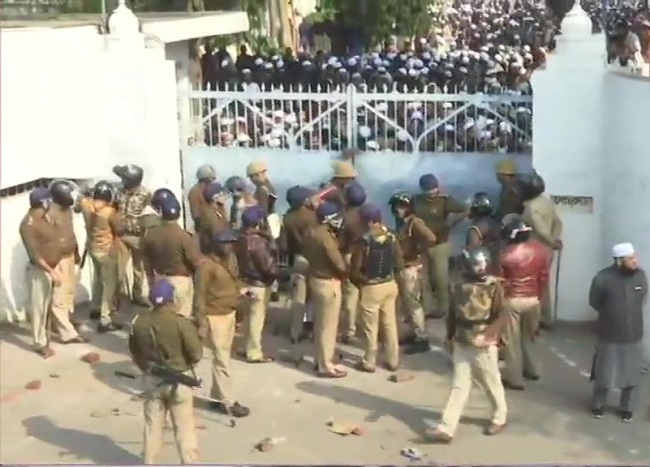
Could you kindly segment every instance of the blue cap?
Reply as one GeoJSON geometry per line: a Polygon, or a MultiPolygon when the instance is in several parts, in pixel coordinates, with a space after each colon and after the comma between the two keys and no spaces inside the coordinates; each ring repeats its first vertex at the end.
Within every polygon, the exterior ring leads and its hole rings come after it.
{"type": "Polygon", "coordinates": [[[155,306],[159,306],[165,304],[173,303],[175,300],[175,288],[168,280],[164,279],[160,279],[155,282],[151,288],[150,293],[150,299],[151,303],[155,306]]]}
{"type": "Polygon", "coordinates": [[[428,173],[430,174],[425,174],[420,177],[419,182],[420,189],[423,191],[428,191],[436,189],[440,186],[438,180],[435,175],[428,173]]]}
{"type": "Polygon", "coordinates": [[[377,222],[381,222],[382,218],[382,214],[380,208],[373,204],[368,203],[362,206],[359,210],[359,214],[360,218],[364,223],[377,222]]]}
{"type": "Polygon", "coordinates": [[[204,199],[209,202],[211,202],[220,195],[225,194],[225,188],[221,183],[217,182],[212,182],[205,187],[204,192],[204,199]]]}
{"type": "Polygon", "coordinates": [[[52,199],[52,195],[48,189],[43,187],[37,187],[30,193],[29,198],[30,205],[34,207],[37,206],[42,205],[43,202],[52,199]]]}
{"type": "Polygon", "coordinates": [[[339,208],[337,204],[332,202],[325,202],[320,204],[319,204],[316,210],[316,214],[319,220],[323,220],[327,217],[339,213],[339,208]]]}
{"type": "Polygon", "coordinates": [[[238,235],[236,231],[230,230],[225,230],[216,233],[213,237],[213,241],[216,243],[230,243],[234,242],[238,240],[238,235]]]}
{"type": "Polygon", "coordinates": [[[237,191],[246,191],[246,181],[242,177],[236,176],[231,176],[226,180],[225,185],[228,191],[234,192],[237,191]]]}
{"type": "Polygon", "coordinates": [[[295,207],[303,205],[307,199],[316,194],[316,192],[306,187],[296,185],[288,189],[286,195],[286,200],[290,206],[295,207]]]}
{"type": "Polygon", "coordinates": [[[241,217],[242,226],[247,227],[252,227],[256,226],[266,218],[267,214],[265,210],[261,206],[255,205],[244,208],[241,217]]]}
{"type": "Polygon", "coordinates": [[[349,204],[354,207],[360,206],[365,202],[367,197],[365,190],[358,182],[352,182],[346,186],[345,191],[345,196],[349,204]]]}

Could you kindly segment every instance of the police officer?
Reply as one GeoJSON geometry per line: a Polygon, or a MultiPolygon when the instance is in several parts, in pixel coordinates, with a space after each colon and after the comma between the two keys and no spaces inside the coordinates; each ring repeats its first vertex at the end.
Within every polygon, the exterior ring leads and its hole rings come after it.
{"type": "Polygon", "coordinates": [[[491,263],[487,271],[491,274],[497,274],[496,268],[499,256],[499,249],[501,242],[501,225],[493,216],[493,211],[491,202],[486,192],[478,192],[473,195],[470,205],[469,216],[471,224],[466,233],[465,245],[465,249],[483,247],[487,248],[490,253],[491,263]]]}
{"type": "Polygon", "coordinates": [[[506,388],[517,390],[524,390],[524,379],[533,380],[539,379],[539,365],[537,359],[537,341],[540,322],[540,301],[548,284],[548,265],[552,261],[551,251],[540,242],[531,237],[532,229],[519,218],[515,218],[503,227],[502,234],[505,244],[499,262],[499,268],[505,283],[505,308],[508,317],[504,337],[505,345],[504,354],[506,365],[503,372],[503,383],[506,388]]]}
{"type": "Polygon", "coordinates": [[[178,223],[181,211],[180,202],[174,196],[160,201],[159,210],[162,221],[161,225],[151,228],[142,240],[142,248],[147,276],[150,284],[157,278],[163,276],[174,286],[179,313],[187,318],[191,318],[192,312],[194,290],[193,285],[193,275],[202,260],[201,254],[196,243],[188,232],[182,229],[178,223]]]}
{"type": "MultiPolygon", "coordinates": [[[[145,273],[140,242],[143,230],[139,220],[144,208],[151,203],[151,192],[142,185],[144,172],[140,166],[130,164],[113,167],[113,173],[120,178],[123,188],[118,197],[118,212],[123,217],[126,227],[126,231],[122,239],[131,256],[133,272],[133,285],[130,289],[133,303],[142,306],[149,306],[150,304],[144,293],[144,289],[146,277],[145,273]]],[[[121,264],[122,271],[126,271],[126,264],[121,264]]]]}
{"type": "Polygon", "coordinates": [[[366,231],[365,235],[352,248],[350,264],[350,279],[360,290],[360,308],[364,350],[364,356],[357,366],[359,370],[371,373],[375,371],[380,327],[385,353],[385,368],[392,372],[398,368],[399,356],[398,330],[396,316],[396,302],[398,294],[397,279],[404,269],[404,260],[399,242],[396,237],[383,223],[380,208],[371,204],[366,204],[359,209],[359,217],[366,231]]]}
{"type": "Polygon", "coordinates": [[[143,230],[142,236],[144,237],[149,229],[156,226],[161,225],[162,221],[159,213],[162,203],[167,199],[176,199],[176,195],[168,188],[159,188],[153,192],[150,206],[146,206],[143,210],[140,217],[140,224],[143,230]]]}
{"type": "Polygon", "coordinates": [[[108,181],[99,181],[93,189],[87,229],[88,233],[88,251],[93,262],[94,272],[99,279],[97,289],[93,291],[93,301],[97,304],[96,308],[100,311],[98,332],[102,333],[122,328],[114,319],[116,297],[119,291],[119,266],[118,262],[121,243],[120,237],[125,233],[125,226],[123,220],[117,213],[115,202],[117,198],[117,192],[114,186],[108,181]]]}
{"type": "MultiPolygon", "coordinates": [[[[428,282],[424,283],[425,277],[422,273],[424,261],[428,250],[435,246],[436,242],[435,234],[427,227],[423,220],[416,216],[414,212],[414,200],[412,194],[405,192],[399,192],[390,197],[389,203],[392,213],[396,220],[397,234],[404,260],[404,268],[399,281],[408,315],[408,320],[412,327],[412,334],[404,342],[410,344],[405,353],[410,354],[429,351],[430,347],[425,327],[425,317],[423,307],[423,294],[427,293],[431,296],[431,287],[428,282]]],[[[429,298],[427,303],[431,302],[433,298],[429,298]]]]}
{"type": "MultiPolygon", "coordinates": [[[[561,250],[563,246],[561,238],[562,236],[563,224],[557,213],[554,203],[545,193],[545,184],[543,178],[536,172],[519,175],[516,181],[517,190],[521,193],[524,206],[522,220],[532,228],[532,236],[554,252],[561,250]]],[[[542,327],[550,328],[555,318],[551,301],[550,280],[543,294],[541,305],[542,327]]],[[[553,264],[549,262],[548,271],[549,276],[553,264]]],[[[553,253],[553,261],[556,261],[555,256],[553,253]]]]}
{"type": "Polygon", "coordinates": [[[265,354],[262,349],[262,336],[271,289],[271,285],[279,278],[280,272],[275,251],[272,246],[271,240],[265,231],[266,212],[260,205],[247,207],[242,214],[242,231],[235,247],[240,278],[250,292],[244,316],[245,349],[242,353],[248,363],[266,363],[274,360],[265,354]]]}
{"type": "Polygon", "coordinates": [[[339,378],[344,377],[348,374],[333,364],[341,302],[341,282],[347,276],[347,266],[338,245],[337,234],[343,224],[343,218],[337,205],[331,202],[324,202],[319,205],[316,211],[319,224],[310,230],[305,240],[304,254],[309,264],[308,281],[310,294],[313,298],[315,317],[316,371],[318,376],[326,378],[339,378]]]}
{"type": "Polygon", "coordinates": [[[188,191],[188,200],[191,216],[194,223],[194,230],[198,232],[201,215],[203,210],[208,204],[204,196],[206,186],[215,181],[217,177],[215,168],[207,163],[198,168],[196,173],[197,183],[188,191]]]}
{"type": "Polygon", "coordinates": [[[281,252],[288,256],[288,261],[291,268],[290,292],[291,308],[291,326],[290,335],[292,343],[296,344],[305,337],[306,331],[303,324],[305,319],[307,296],[307,283],[306,276],[308,269],[308,262],[304,255],[305,239],[307,232],[318,224],[318,220],[315,211],[308,206],[308,201],[314,194],[313,190],[300,186],[295,186],[287,189],[286,198],[289,208],[283,217],[283,223],[278,243],[281,252]]]}
{"type": "Polygon", "coordinates": [[[469,248],[463,252],[463,274],[459,281],[453,285],[451,292],[451,305],[447,320],[447,336],[446,345],[452,352],[454,366],[451,391],[439,425],[436,429],[428,431],[428,435],[437,443],[448,443],[452,441],[472,388],[473,378],[476,378],[480,385],[485,390],[492,405],[492,418],[484,433],[488,435],[496,435],[506,427],[507,407],[504,390],[499,373],[497,343],[506,315],[503,311],[503,285],[499,278],[487,274],[487,267],[490,261],[488,249],[482,248],[469,248]]]}
{"type": "Polygon", "coordinates": [[[498,208],[495,216],[498,221],[502,220],[507,214],[521,214],[523,211],[523,204],[521,196],[516,187],[515,180],[518,171],[516,163],[512,160],[508,159],[504,159],[497,163],[496,168],[496,176],[497,180],[501,186],[498,208]]]}
{"type": "MultiPolygon", "coordinates": [[[[361,206],[366,202],[366,193],[363,187],[357,182],[351,182],[344,189],[344,195],[347,202],[344,212],[344,220],[342,234],[340,239],[341,247],[347,264],[349,265],[352,253],[353,247],[361,240],[367,229],[367,225],[361,220],[359,214],[361,206]]],[[[340,339],[342,343],[350,343],[355,339],[356,333],[359,304],[359,290],[348,278],[343,285],[343,313],[341,338],[340,339]]]]}
{"type": "MultiPolygon", "coordinates": [[[[425,174],[420,177],[419,184],[422,193],[416,197],[416,215],[422,219],[430,230],[435,234],[437,241],[436,245],[428,250],[423,274],[427,277],[433,288],[437,300],[435,311],[430,308],[433,304],[424,303],[425,311],[436,317],[444,316],[449,306],[449,262],[451,247],[449,240],[449,233],[451,228],[463,219],[467,210],[465,206],[450,196],[441,193],[438,180],[433,174],[425,174]],[[454,219],[448,218],[453,214],[459,215],[454,219]]],[[[424,294],[422,298],[427,299],[429,294],[424,294]]]]}
{"type": "Polygon", "coordinates": [[[199,242],[201,246],[201,251],[205,254],[209,254],[212,248],[212,240],[217,233],[223,231],[230,229],[230,223],[226,206],[228,196],[225,188],[220,182],[213,182],[205,186],[203,194],[206,204],[201,214],[199,223],[196,232],[199,237],[199,242]]]}
{"type": "Polygon", "coordinates": [[[234,252],[234,245],[238,238],[236,233],[231,230],[217,232],[213,240],[212,250],[205,261],[200,265],[196,280],[196,314],[201,334],[206,336],[213,354],[211,397],[221,402],[210,403],[215,411],[241,418],[250,415],[250,409],[233,400],[230,360],[235,333],[236,309],[242,297],[251,295],[239,279],[237,262],[234,252]]]}
{"type": "Polygon", "coordinates": [[[277,198],[276,191],[268,176],[268,169],[266,164],[261,161],[255,161],[248,164],[245,172],[255,186],[254,196],[258,205],[264,209],[267,214],[271,214],[274,213],[275,202],[277,198]]]}
{"type": "Polygon", "coordinates": [[[353,165],[347,161],[337,161],[332,164],[333,174],[329,185],[323,186],[320,192],[315,195],[309,202],[315,207],[321,202],[326,201],[333,202],[338,205],[339,209],[344,209],[347,204],[345,193],[345,187],[356,180],[358,174],[353,165]]]}
{"type": "Polygon", "coordinates": [[[230,223],[232,229],[239,229],[241,226],[241,215],[245,207],[257,204],[257,200],[255,198],[246,182],[242,177],[236,176],[232,176],[226,180],[225,185],[226,190],[230,193],[232,200],[230,215],[230,223]]]}
{"type": "Polygon", "coordinates": [[[57,267],[61,280],[61,293],[56,295],[53,299],[52,308],[55,309],[59,308],[70,315],[71,319],[74,311],[77,284],[76,265],[80,264],[81,258],[74,228],[73,215],[75,206],[80,202],[81,194],[78,186],[69,180],[55,180],[50,184],[49,188],[53,201],[48,213],[53,222],[58,226],[62,235],[62,257],[57,267]]]}
{"type": "Polygon", "coordinates": [[[165,365],[171,369],[194,377],[193,367],[202,359],[203,347],[195,326],[176,312],[175,293],[173,285],[165,279],[158,279],[150,288],[150,299],[154,309],[141,312],[134,320],[129,338],[129,349],[133,361],[144,374],[144,413],[145,419],[143,460],[145,464],[154,464],[159,453],[164,444],[164,435],[167,413],[170,413],[175,437],[182,463],[186,464],[196,462],[198,457],[198,447],[193,408],[193,392],[191,388],[184,385],[170,383],[163,381],[149,373],[152,364],[165,365]]]}
{"type": "MultiPolygon", "coordinates": [[[[48,213],[52,204],[52,195],[46,188],[36,188],[29,195],[30,208],[21,222],[19,229],[22,241],[29,259],[28,281],[30,293],[29,299],[34,347],[37,353],[46,359],[53,356],[54,352],[50,346],[48,331],[48,315],[50,308],[50,304],[56,300],[60,303],[63,299],[62,280],[58,267],[60,261],[62,257],[63,246],[61,229],[53,222],[48,213]]],[[[68,310],[60,306],[51,308],[52,317],[51,325],[64,342],[72,343],[80,340],[77,332],[71,322],[68,310]]]]}

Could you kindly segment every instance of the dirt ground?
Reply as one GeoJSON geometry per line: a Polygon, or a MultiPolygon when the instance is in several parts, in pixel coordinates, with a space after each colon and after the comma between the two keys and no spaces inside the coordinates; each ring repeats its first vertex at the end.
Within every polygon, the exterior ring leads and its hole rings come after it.
{"type": "MultiPolygon", "coordinates": [[[[525,392],[508,392],[509,427],[497,437],[485,437],[481,432],[489,414],[487,398],[475,387],[453,444],[446,446],[427,444],[422,437],[423,430],[437,422],[449,391],[449,366],[446,354],[435,346],[430,353],[402,358],[403,367],[415,373],[415,380],[401,383],[388,382],[389,373],[362,374],[350,369],[349,376],[339,381],[320,380],[311,374],[310,344],[306,343],[298,350],[308,356],[300,367],[280,361],[264,365],[250,365],[234,359],[232,371],[238,400],[251,408],[252,416],[237,421],[235,429],[227,426],[228,418],[197,406],[196,423],[199,430],[201,460],[208,463],[341,464],[402,464],[410,462],[400,451],[409,447],[420,453],[422,463],[493,464],[549,463],[642,465],[650,463],[650,424],[645,416],[650,403],[649,376],[644,374],[640,408],[632,424],[622,424],[612,411],[600,420],[592,419],[587,409],[590,390],[588,378],[593,346],[592,334],[586,329],[566,326],[544,335],[540,350],[543,363],[543,379],[529,384],[525,392]],[[363,436],[331,434],[327,425],[331,421],[347,421],[366,428],[363,436]],[[275,438],[277,442],[269,452],[257,452],[253,445],[265,438],[275,438]]],[[[114,376],[115,369],[131,371],[124,332],[98,336],[87,320],[82,332],[91,339],[91,344],[56,346],[57,355],[46,362],[29,350],[29,333],[12,325],[0,329],[0,462],[5,463],[65,463],[124,464],[141,463],[142,404],[137,395],[137,383],[114,376]],[[101,355],[101,361],[91,366],[79,358],[92,349],[101,355]],[[38,391],[24,388],[32,379],[42,382],[38,391]]],[[[297,351],[270,329],[266,341],[268,352],[283,356],[297,351]]],[[[179,462],[171,432],[159,463],[179,462]]],[[[197,372],[209,382],[210,354],[207,350],[197,372]]],[[[344,364],[353,364],[358,349],[343,347],[344,364]]],[[[429,321],[432,336],[441,335],[442,321],[429,321]]],[[[276,310],[275,327],[280,329],[282,310],[276,310]]]]}

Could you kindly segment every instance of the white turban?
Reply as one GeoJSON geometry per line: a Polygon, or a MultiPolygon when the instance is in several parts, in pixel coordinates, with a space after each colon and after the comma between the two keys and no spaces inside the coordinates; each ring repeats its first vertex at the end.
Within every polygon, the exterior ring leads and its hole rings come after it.
{"type": "Polygon", "coordinates": [[[631,243],[621,243],[616,245],[612,249],[612,253],[614,258],[623,258],[628,257],[634,255],[635,250],[631,243]]]}

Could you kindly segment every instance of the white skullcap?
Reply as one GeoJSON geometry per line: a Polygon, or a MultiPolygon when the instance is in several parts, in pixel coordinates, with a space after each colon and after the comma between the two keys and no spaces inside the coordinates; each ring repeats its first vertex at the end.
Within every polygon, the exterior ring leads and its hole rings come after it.
{"type": "Polygon", "coordinates": [[[614,258],[621,258],[628,257],[633,255],[635,251],[633,245],[630,243],[622,243],[615,245],[612,249],[612,253],[614,258]]]}

